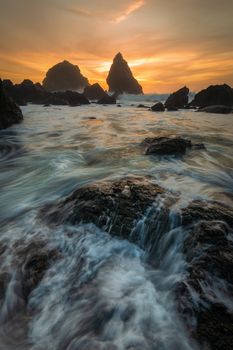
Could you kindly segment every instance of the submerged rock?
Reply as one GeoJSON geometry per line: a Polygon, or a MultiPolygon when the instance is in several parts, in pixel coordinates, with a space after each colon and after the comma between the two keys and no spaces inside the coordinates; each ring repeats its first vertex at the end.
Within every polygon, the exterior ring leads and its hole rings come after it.
{"type": "Polygon", "coordinates": [[[144,140],[142,144],[146,146],[146,150],[145,154],[148,155],[152,154],[161,155],[181,155],[185,154],[186,150],[191,148],[192,144],[190,140],[185,139],[178,137],[159,137],[151,138],[149,137],[144,140]]]}
{"type": "Polygon", "coordinates": [[[165,108],[162,102],[158,102],[150,108],[152,109],[150,110],[157,112],[161,112],[165,111],[165,108]]]}
{"type": "Polygon", "coordinates": [[[77,90],[82,89],[89,85],[88,79],[82,75],[78,66],[74,65],[69,62],[65,60],[65,61],[59,63],[55,65],[49,69],[43,82],[43,86],[46,90],[51,91],[56,91],[77,90]]]}
{"type": "Polygon", "coordinates": [[[188,104],[189,94],[189,89],[186,87],[184,87],[171,94],[167,99],[164,106],[170,110],[174,110],[171,108],[178,108],[176,109],[183,108],[188,104]]]}
{"type": "Polygon", "coordinates": [[[0,129],[3,129],[9,127],[14,124],[20,123],[23,119],[23,116],[21,110],[18,106],[11,98],[7,96],[6,92],[4,90],[3,85],[1,79],[0,80],[0,129]]]}
{"type": "MultiPolygon", "coordinates": [[[[49,223],[56,224],[68,223],[73,225],[81,223],[93,223],[100,228],[112,234],[135,241],[138,239],[131,234],[133,229],[137,221],[141,219],[148,209],[158,197],[165,194],[165,190],[159,186],[153,183],[149,177],[142,178],[140,177],[132,177],[113,181],[103,181],[82,187],[75,191],[75,192],[59,203],[43,209],[40,215],[43,219],[46,219],[49,223]]],[[[165,214],[166,209],[165,207],[163,225],[166,223],[165,216],[168,221],[168,213],[165,214]]],[[[153,224],[149,228],[153,231],[153,224]]]]}
{"type": "Polygon", "coordinates": [[[193,100],[190,104],[191,106],[204,107],[216,105],[233,106],[233,91],[231,87],[226,84],[222,84],[224,85],[212,85],[210,86],[206,89],[202,90],[196,94],[193,100]]]}
{"type": "Polygon", "coordinates": [[[98,100],[105,96],[106,94],[102,87],[97,83],[94,84],[86,87],[85,86],[84,93],[85,97],[90,100],[98,100]]]}
{"type": "Polygon", "coordinates": [[[105,93],[105,94],[100,100],[99,99],[97,103],[100,104],[116,104],[116,98],[113,96],[109,96],[109,95],[105,93]]]}
{"type": "Polygon", "coordinates": [[[232,107],[228,106],[220,105],[213,105],[215,106],[210,106],[202,108],[201,108],[197,111],[200,112],[213,113],[220,114],[228,114],[232,112],[232,107]]]}
{"type": "Polygon", "coordinates": [[[110,92],[114,92],[118,94],[126,93],[133,94],[142,94],[143,92],[141,85],[138,82],[133,76],[133,75],[127,63],[124,59],[121,53],[118,53],[114,58],[113,63],[111,67],[107,78],[107,82],[109,86],[109,90],[110,92]]]}

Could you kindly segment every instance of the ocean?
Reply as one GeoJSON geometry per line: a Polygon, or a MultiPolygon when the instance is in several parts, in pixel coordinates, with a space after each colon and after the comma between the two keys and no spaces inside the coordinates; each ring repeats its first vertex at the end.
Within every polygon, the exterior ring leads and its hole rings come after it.
{"type": "MultiPolygon", "coordinates": [[[[122,106],[113,105],[105,106],[94,104],[77,107],[28,105],[22,108],[24,119],[22,123],[0,131],[0,197],[0,256],[1,271],[0,282],[6,284],[4,295],[0,295],[0,350],[37,350],[138,349],[181,350],[198,349],[197,345],[192,341],[178,314],[172,288],[183,278],[188,265],[182,253],[182,246],[185,235],[176,223],[177,212],[194,200],[212,200],[232,206],[233,202],[233,130],[232,115],[223,115],[203,113],[192,110],[181,110],[174,112],[152,112],[145,108],[137,108],[139,102],[150,107],[157,100],[165,101],[166,95],[152,95],[124,96],[117,102],[122,106]],[[113,180],[128,176],[149,176],[160,186],[180,197],[171,212],[169,233],[158,242],[156,253],[161,261],[155,269],[145,262],[145,248],[127,240],[114,237],[92,224],[50,226],[38,218],[38,213],[45,205],[57,202],[79,187],[104,179],[113,180]],[[22,296],[22,274],[21,257],[33,243],[58,250],[61,255],[46,271],[38,285],[29,295],[27,305],[22,296]],[[193,143],[205,143],[205,150],[190,150],[182,158],[146,156],[141,142],[146,138],[155,136],[179,136],[191,139],[193,143]]],[[[227,292],[219,295],[219,285],[211,293],[232,311],[233,305],[224,283],[227,292]]],[[[143,219],[134,226],[140,225],[140,236],[145,236],[143,219]]],[[[154,205],[159,214],[161,203],[154,205]]]]}

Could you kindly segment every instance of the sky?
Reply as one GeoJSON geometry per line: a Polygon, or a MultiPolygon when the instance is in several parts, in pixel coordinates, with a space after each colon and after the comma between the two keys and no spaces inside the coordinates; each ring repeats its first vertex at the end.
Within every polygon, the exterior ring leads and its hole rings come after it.
{"type": "Polygon", "coordinates": [[[192,91],[197,91],[211,84],[226,83],[233,86],[233,0],[91,0],[0,0],[0,77],[4,79],[8,78],[15,82],[20,82],[27,77],[35,82],[41,82],[49,68],[60,61],[67,60],[78,65],[83,75],[87,77],[91,83],[99,82],[103,87],[107,89],[106,78],[113,59],[116,53],[121,52],[146,93],[153,92],[161,93],[172,92],[186,84],[192,91]]]}

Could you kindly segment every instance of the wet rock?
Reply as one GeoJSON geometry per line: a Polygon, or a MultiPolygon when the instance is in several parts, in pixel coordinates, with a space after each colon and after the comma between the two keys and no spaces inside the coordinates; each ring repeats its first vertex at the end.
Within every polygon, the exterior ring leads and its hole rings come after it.
{"type": "Polygon", "coordinates": [[[44,241],[33,240],[29,242],[25,242],[21,240],[14,246],[15,262],[20,269],[22,285],[22,290],[23,296],[26,301],[29,295],[37,286],[42,279],[45,273],[49,267],[53,262],[61,257],[59,250],[54,248],[49,248],[44,241]]]}
{"type": "Polygon", "coordinates": [[[69,62],[65,60],[65,61],[59,63],[55,65],[49,69],[43,82],[43,87],[48,91],[56,91],[77,90],[82,89],[89,85],[88,79],[82,75],[78,66],[74,65],[69,62]]]}
{"type": "Polygon", "coordinates": [[[159,102],[157,103],[151,107],[151,110],[157,112],[163,112],[165,111],[165,107],[164,107],[163,103],[159,102]]]}
{"type": "MultiPolygon", "coordinates": [[[[111,234],[137,241],[136,235],[131,232],[138,220],[142,218],[149,206],[160,196],[165,195],[165,190],[152,182],[150,178],[133,177],[117,180],[113,182],[109,181],[103,181],[82,187],[77,190],[60,203],[44,208],[40,214],[41,218],[52,224],[59,224],[68,223],[74,225],[81,223],[92,223],[111,234]]],[[[164,211],[162,223],[166,221],[165,216],[168,220],[168,213],[166,210],[169,205],[168,203],[164,211]]],[[[153,229],[153,225],[148,223],[148,231],[153,229]]],[[[173,198],[170,194],[169,198],[173,198]]]]}
{"type": "Polygon", "coordinates": [[[185,139],[178,137],[157,137],[153,138],[147,138],[143,141],[143,145],[145,145],[146,149],[145,154],[148,155],[152,154],[161,155],[181,155],[185,154],[186,150],[191,148],[192,144],[190,140],[185,139]]]}
{"type": "Polygon", "coordinates": [[[229,304],[229,298],[233,293],[233,242],[229,239],[233,232],[233,209],[221,203],[204,201],[194,201],[186,208],[182,209],[182,224],[186,231],[183,249],[183,253],[187,262],[187,270],[183,281],[178,284],[175,292],[178,304],[178,309],[192,337],[196,339],[202,348],[211,349],[224,349],[231,350],[233,342],[233,316],[229,304]]]}
{"type": "Polygon", "coordinates": [[[4,90],[1,79],[0,80],[0,129],[3,129],[9,127],[14,124],[20,123],[23,119],[23,116],[21,111],[17,104],[9,97],[7,95],[5,91],[4,90]]]}
{"type": "Polygon", "coordinates": [[[226,84],[222,84],[224,85],[212,85],[196,94],[193,100],[190,104],[192,106],[202,107],[203,108],[209,106],[220,105],[229,106],[233,106],[233,91],[231,87],[226,84]]]}
{"type": "Polygon", "coordinates": [[[101,86],[97,83],[94,84],[86,87],[85,86],[84,93],[85,97],[90,100],[98,100],[105,96],[106,93],[105,92],[101,86]]]}
{"type": "Polygon", "coordinates": [[[189,89],[186,87],[184,87],[171,94],[167,99],[164,106],[170,110],[174,110],[174,108],[180,109],[178,108],[183,108],[188,104],[189,94],[189,89]]]}
{"type": "Polygon", "coordinates": [[[109,86],[109,90],[110,92],[114,92],[118,94],[126,93],[133,94],[142,94],[143,92],[141,85],[138,82],[133,76],[133,75],[127,63],[124,59],[121,53],[118,53],[114,58],[113,63],[111,67],[107,78],[107,82],[109,86]]]}
{"type": "Polygon", "coordinates": [[[220,114],[228,114],[232,112],[232,107],[228,106],[220,105],[213,105],[215,106],[210,106],[202,108],[201,108],[197,111],[200,112],[213,113],[220,114]]]}
{"type": "Polygon", "coordinates": [[[109,96],[108,94],[104,94],[106,95],[100,99],[97,103],[100,104],[116,104],[116,98],[113,96],[109,96]]]}
{"type": "Polygon", "coordinates": [[[202,220],[208,221],[211,220],[221,220],[227,223],[228,225],[233,226],[233,214],[232,209],[227,206],[223,205],[222,203],[214,202],[209,202],[207,201],[205,202],[197,200],[191,203],[188,207],[184,209],[182,213],[182,217],[183,225],[185,225],[202,220]]]}

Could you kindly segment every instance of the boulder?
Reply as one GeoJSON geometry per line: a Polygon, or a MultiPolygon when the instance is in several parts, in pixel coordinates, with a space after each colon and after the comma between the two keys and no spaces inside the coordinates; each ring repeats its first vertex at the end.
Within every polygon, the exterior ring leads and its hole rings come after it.
{"type": "Polygon", "coordinates": [[[78,66],[74,65],[69,62],[65,60],[65,61],[59,63],[55,65],[49,69],[43,82],[43,86],[46,90],[51,91],[56,91],[77,90],[82,89],[89,85],[88,79],[82,75],[78,66]]]}
{"type": "Polygon", "coordinates": [[[143,141],[143,145],[145,145],[146,149],[145,154],[148,155],[152,154],[159,155],[181,155],[185,154],[186,150],[191,148],[192,144],[190,140],[185,139],[178,137],[157,137],[153,138],[147,138],[143,141]]]}
{"type": "Polygon", "coordinates": [[[105,96],[106,93],[105,92],[101,86],[97,83],[94,84],[89,86],[87,86],[85,87],[84,92],[85,97],[90,100],[98,100],[105,96]]]}
{"type": "Polygon", "coordinates": [[[233,275],[233,245],[232,240],[228,238],[233,235],[233,209],[221,203],[215,202],[196,200],[191,203],[188,207],[182,210],[182,225],[186,231],[183,247],[183,252],[187,265],[187,270],[185,273],[184,278],[176,287],[175,293],[178,305],[178,310],[186,325],[191,336],[199,342],[200,348],[213,349],[219,350],[224,349],[228,350],[232,349],[233,339],[233,316],[228,307],[228,301],[229,295],[232,295],[233,275]]]}
{"type": "Polygon", "coordinates": [[[189,89],[186,87],[184,87],[171,94],[167,99],[165,103],[165,107],[171,110],[174,110],[170,108],[177,108],[175,109],[183,108],[188,104],[189,96],[189,89]]]}
{"type": "Polygon", "coordinates": [[[23,120],[23,116],[21,110],[18,106],[11,98],[7,96],[6,92],[4,90],[3,85],[1,79],[0,80],[0,129],[3,129],[9,127],[14,124],[19,123],[23,120]]]}
{"type": "Polygon", "coordinates": [[[150,110],[157,112],[164,112],[165,110],[165,108],[162,102],[158,102],[150,108],[152,109],[150,110]]]}
{"type": "Polygon", "coordinates": [[[228,106],[220,105],[212,105],[214,106],[210,106],[202,108],[199,109],[198,112],[214,113],[217,114],[228,114],[232,112],[232,107],[228,106]]]}
{"type": "MultiPolygon", "coordinates": [[[[112,181],[101,181],[81,187],[74,192],[64,200],[57,204],[46,207],[41,211],[40,216],[44,220],[51,224],[59,225],[65,223],[75,225],[81,223],[93,223],[100,228],[114,235],[134,241],[137,241],[138,237],[134,235],[132,231],[136,222],[142,218],[148,208],[152,205],[156,198],[165,195],[165,190],[159,186],[153,183],[152,179],[148,177],[130,177],[112,181]]],[[[169,193],[168,198],[167,205],[161,213],[164,217],[161,221],[161,230],[168,223],[169,213],[167,209],[172,202],[173,196],[169,193]]],[[[148,237],[154,228],[152,223],[148,221],[148,237]]],[[[153,239],[156,239],[155,234],[153,239]]]]}
{"type": "Polygon", "coordinates": [[[124,59],[121,53],[118,53],[114,58],[113,63],[111,66],[107,79],[108,87],[109,85],[109,90],[110,92],[114,92],[118,94],[126,93],[133,94],[142,94],[143,92],[141,85],[138,82],[133,76],[133,75],[129,67],[127,62],[124,59]]]}
{"type": "Polygon", "coordinates": [[[97,103],[100,104],[116,104],[116,98],[113,96],[109,96],[109,95],[105,93],[105,97],[104,95],[100,100],[99,99],[97,103]]]}
{"type": "Polygon", "coordinates": [[[216,105],[233,106],[233,91],[231,87],[226,84],[222,84],[224,85],[212,85],[210,86],[206,89],[202,90],[196,94],[193,100],[190,104],[192,106],[203,107],[212,106],[216,105]]]}

